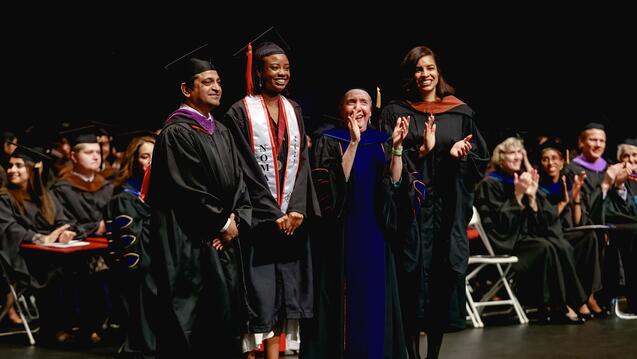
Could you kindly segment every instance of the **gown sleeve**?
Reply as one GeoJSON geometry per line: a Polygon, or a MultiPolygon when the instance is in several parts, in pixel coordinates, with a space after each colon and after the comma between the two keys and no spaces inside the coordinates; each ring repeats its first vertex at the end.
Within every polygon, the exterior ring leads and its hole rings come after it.
{"type": "Polygon", "coordinates": [[[317,140],[313,147],[314,155],[314,162],[312,165],[312,177],[316,190],[321,212],[324,217],[341,218],[345,206],[347,189],[353,182],[353,177],[350,182],[346,182],[342,166],[342,153],[339,142],[324,136],[320,136],[317,140]]]}
{"type": "Polygon", "coordinates": [[[481,218],[482,224],[496,250],[507,252],[512,251],[521,230],[523,223],[523,213],[524,209],[520,206],[515,198],[513,191],[506,191],[506,187],[499,182],[486,178],[478,184],[475,195],[475,204],[481,218]]]}

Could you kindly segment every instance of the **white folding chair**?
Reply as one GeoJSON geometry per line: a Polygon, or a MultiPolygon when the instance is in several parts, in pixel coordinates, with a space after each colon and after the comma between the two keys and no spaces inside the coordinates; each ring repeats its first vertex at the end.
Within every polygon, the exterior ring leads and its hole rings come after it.
{"type": "Polygon", "coordinates": [[[24,328],[24,333],[26,333],[30,344],[35,345],[35,340],[33,336],[33,332],[29,324],[29,320],[36,319],[40,316],[39,315],[34,297],[29,297],[31,302],[29,302],[23,293],[18,294],[18,293],[12,284],[8,272],[9,269],[5,265],[4,260],[0,257],[0,273],[6,282],[11,294],[14,299],[14,305],[16,310],[22,321],[24,328]]]}
{"type": "Polygon", "coordinates": [[[487,255],[474,255],[469,257],[469,265],[476,264],[477,266],[467,275],[465,284],[467,300],[466,308],[470,319],[475,328],[483,328],[484,324],[481,319],[482,308],[488,306],[511,305],[515,311],[521,324],[529,323],[529,321],[523,309],[512,290],[508,281],[507,276],[513,263],[519,262],[517,256],[499,255],[495,255],[486,233],[482,226],[479,214],[475,207],[473,207],[473,215],[468,227],[476,229],[488,253],[487,255]],[[476,277],[483,269],[490,265],[495,265],[499,274],[499,278],[483,296],[479,301],[474,300],[472,295],[473,289],[470,284],[470,280],[476,277]],[[498,300],[490,300],[503,286],[508,294],[508,299],[498,300]]]}

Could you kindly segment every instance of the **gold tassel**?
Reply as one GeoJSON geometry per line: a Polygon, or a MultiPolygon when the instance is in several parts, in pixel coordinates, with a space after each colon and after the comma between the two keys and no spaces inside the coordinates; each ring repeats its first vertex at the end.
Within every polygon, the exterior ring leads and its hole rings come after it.
{"type": "Polygon", "coordinates": [[[381,107],[381,92],[379,87],[377,85],[376,90],[376,103],[375,105],[377,109],[380,109],[381,107]]]}

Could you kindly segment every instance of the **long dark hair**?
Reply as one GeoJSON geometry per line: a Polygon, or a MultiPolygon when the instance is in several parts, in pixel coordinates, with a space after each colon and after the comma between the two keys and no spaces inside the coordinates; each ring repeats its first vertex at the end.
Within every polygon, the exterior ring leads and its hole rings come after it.
{"type": "Polygon", "coordinates": [[[143,178],[144,174],[137,162],[137,158],[139,155],[139,150],[143,144],[148,143],[155,144],[156,141],[154,137],[148,136],[141,137],[137,137],[133,139],[126,149],[120,171],[116,176],[114,182],[115,187],[119,187],[131,178],[135,177],[141,180],[143,178]]]}
{"type": "Polygon", "coordinates": [[[32,161],[22,158],[24,162],[30,177],[28,178],[27,189],[25,192],[8,181],[6,191],[10,194],[13,202],[22,215],[26,215],[25,201],[31,201],[37,205],[42,216],[49,225],[54,225],[57,212],[54,200],[44,184],[41,173],[43,166],[36,166],[32,161]]]}
{"type": "Polygon", "coordinates": [[[445,81],[443,75],[438,59],[434,52],[429,48],[425,46],[418,46],[411,49],[405,56],[401,64],[401,72],[403,79],[402,89],[406,99],[416,102],[422,101],[422,97],[414,79],[414,75],[418,61],[425,56],[432,56],[436,64],[439,75],[436,90],[436,96],[442,98],[446,96],[455,94],[454,88],[445,81]]]}

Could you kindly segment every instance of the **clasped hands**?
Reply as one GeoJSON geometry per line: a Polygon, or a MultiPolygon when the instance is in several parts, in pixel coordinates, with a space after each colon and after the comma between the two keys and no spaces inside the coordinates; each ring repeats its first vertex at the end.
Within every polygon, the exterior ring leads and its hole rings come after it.
{"type": "Polygon", "coordinates": [[[294,233],[301,225],[303,223],[304,217],[303,215],[297,212],[292,211],[286,214],[280,218],[275,221],[278,228],[281,232],[289,236],[293,235],[294,233]]]}
{"type": "Polygon", "coordinates": [[[48,244],[56,242],[63,243],[67,243],[76,237],[76,232],[68,230],[70,226],[69,224],[65,224],[55,229],[50,233],[46,235],[39,235],[39,242],[43,244],[48,244]]]}

